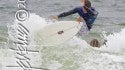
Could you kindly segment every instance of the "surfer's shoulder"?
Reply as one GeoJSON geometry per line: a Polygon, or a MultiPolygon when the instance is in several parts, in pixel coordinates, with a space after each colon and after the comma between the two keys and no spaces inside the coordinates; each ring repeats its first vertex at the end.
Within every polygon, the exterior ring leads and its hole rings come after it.
{"type": "Polygon", "coordinates": [[[78,6],[73,9],[77,11],[83,8],[82,7],[82,6],[78,6]]]}
{"type": "Polygon", "coordinates": [[[78,6],[75,8],[79,9],[83,7],[82,6],[78,6]]]}

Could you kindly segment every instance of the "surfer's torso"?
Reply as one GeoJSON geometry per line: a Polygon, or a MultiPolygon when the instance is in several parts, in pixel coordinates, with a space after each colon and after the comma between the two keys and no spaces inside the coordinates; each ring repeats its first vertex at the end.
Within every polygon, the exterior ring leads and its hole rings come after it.
{"type": "Polygon", "coordinates": [[[90,30],[98,14],[98,12],[93,8],[92,7],[91,11],[87,11],[87,13],[84,13],[83,8],[82,6],[78,7],[77,7],[72,10],[71,10],[67,12],[61,13],[63,14],[58,15],[59,19],[60,17],[64,17],[72,14],[78,13],[85,21],[89,30],[90,30]]]}

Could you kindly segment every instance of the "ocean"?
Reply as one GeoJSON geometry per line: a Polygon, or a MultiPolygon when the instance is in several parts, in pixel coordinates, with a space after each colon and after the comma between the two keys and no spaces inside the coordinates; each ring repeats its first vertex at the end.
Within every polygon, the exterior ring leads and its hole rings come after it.
{"type": "MultiPolygon", "coordinates": [[[[29,52],[27,56],[31,59],[26,61],[29,61],[34,67],[35,65],[40,68],[38,68],[30,69],[33,70],[44,70],[48,69],[49,70],[125,70],[125,18],[125,0],[109,0],[111,1],[103,0],[91,0],[92,2],[92,6],[96,8],[99,13],[97,20],[95,22],[93,27],[87,36],[81,37],[74,36],[76,37],[74,37],[70,40],[63,44],[56,46],[42,46],[42,44],[39,36],[37,36],[38,31],[42,28],[48,24],[54,23],[49,21],[49,17],[55,15],[57,15],[63,12],[68,11],[78,6],[82,6],[79,0],[33,0],[27,0],[26,3],[27,9],[30,13],[29,21],[23,22],[25,27],[29,29],[30,33],[30,39],[28,47],[28,49],[38,50],[40,52],[36,54],[32,53],[34,52],[29,52]],[[101,44],[101,48],[94,48],[89,45],[89,44],[92,39],[98,39],[101,44]],[[104,40],[105,39],[107,40],[106,45],[102,44],[104,40]]],[[[0,0],[0,52],[0,70],[23,70],[26,68],[20,67],[13,67],[12,66],[17,64],[16,60],[17,61],[20,61],[15,57],[20,56],[16,54],[17,52],[9,48],[16,48],[16,44],[12,42],[16,41],[16,35],[17,23],[18,23],[15,18],[15,14],[18,9],[18,0],[0,0]],[[8,67],[9,64],[11,67],[8,67]]],[[[69,21],[75,20],[78,16],[78,14],[74,14],[58,20],[69,21]]]]}

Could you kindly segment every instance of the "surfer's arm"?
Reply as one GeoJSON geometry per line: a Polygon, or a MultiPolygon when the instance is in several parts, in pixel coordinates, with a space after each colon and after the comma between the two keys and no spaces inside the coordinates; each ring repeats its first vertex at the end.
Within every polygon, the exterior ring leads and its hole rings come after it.
{"type": "Polygon", "coordinates": [[[77,13],[78,8],[75,8],[67,12],[64,12],[58,15],[58,18],[65,17],[69,15],[77,13]]]}

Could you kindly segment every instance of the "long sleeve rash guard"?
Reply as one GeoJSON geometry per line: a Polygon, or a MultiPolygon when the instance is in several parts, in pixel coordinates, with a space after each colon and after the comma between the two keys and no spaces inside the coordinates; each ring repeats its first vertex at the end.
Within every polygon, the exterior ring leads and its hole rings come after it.
{"type": "Polygon", "coordinates": [[[78,13],[85,21],[89,30],[91,29],[92,25],[97,17],[98,13],[93,7],[92,10],[90,10],[85,7],[85,8],[87,11],[87,13],[84,13],[82,8],[84,7],[77,7],[67,12],[64,12],[58,15],[58,18],[65,17],[72,14],[78,13]]]}

